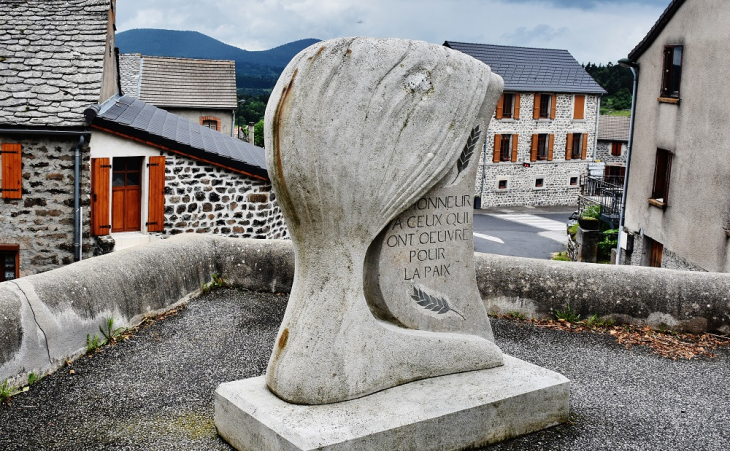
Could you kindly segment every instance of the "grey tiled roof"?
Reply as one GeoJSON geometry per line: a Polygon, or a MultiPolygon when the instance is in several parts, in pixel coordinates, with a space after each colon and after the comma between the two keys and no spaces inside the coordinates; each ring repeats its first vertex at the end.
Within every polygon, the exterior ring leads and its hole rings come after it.
{"type": "Polygon", "coordinates": [[[110,0],[1,0],[0,5],[0,125],[42,126],[85,126],[83,112],[84,108],[100,101],[104,57],[110,0]]]}
{"type": "Polygon", "coordinates": [[[150,56],[130,55],[125,54],[120,56],[124,63],[120,62],[123,91],[125,95],[130,95],[157,106],[164,107],[223,108],[228,109],[237,109],[235,61],[225,60],[208,60],[150,56]]]}
{"type": "Polygon", "coordinates": [[[505,83],[504,91],[602,94],[607,92],[594,81],[591,77],[567,50],[534,48],[467,43],[447,41],[443,44],[453,49],[460,51],[481,61],[490,66],[493,72],[501,76],[505,83]]]}
{"type": "Polygon", "coordinates": [[[85,113],[88,121],[93,126],[136,138],[193,157],[206,160],[216,164],[263,177],[268,179],[264,150],[245,142],[192,122],[147,103],[128,96],[124,96],[111,99],[103,104],[86,109],[85,113]]]}
{"type": "Polygon", "coordinates": [[[599,119],[598,135],[597,139],[601,140],[620,141],[627,142],[629,138],[630,124],[631,118],[628,117],[601,115],[599,119]]]}

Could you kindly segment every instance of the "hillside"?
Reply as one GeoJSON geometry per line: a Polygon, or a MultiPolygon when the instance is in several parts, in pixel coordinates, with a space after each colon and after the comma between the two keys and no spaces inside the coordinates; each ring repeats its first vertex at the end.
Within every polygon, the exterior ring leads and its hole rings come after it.
{"type": "Polygon", "coordinates": [[[217,59],[235,60],[236,64],[237,82],[238,88],[251,92],[266,91],[272,88],[286,64],[298,53],[305,48],[319,41],[315,39],[307,39],[296,41],[264,51],[248,51],[224,43],[201,33],[193,31],[180,31],[156,29],[133,29],[116,34],[116,43],[122,53],[138,53],[151,56],[164,56],[190,58],[217,59]]]}

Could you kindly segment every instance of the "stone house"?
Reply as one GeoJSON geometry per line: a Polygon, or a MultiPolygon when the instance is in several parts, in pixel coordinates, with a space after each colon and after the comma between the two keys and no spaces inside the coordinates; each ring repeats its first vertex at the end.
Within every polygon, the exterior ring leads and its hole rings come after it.
{"type": "Polygon", "coordinates": [[[730,130],[727,126],[727,106],[724,94],[730,95],[725,68],[730,72],[730,59],[723,57],[730,48],[730,6],[718,0],[673,0],[646,36],[628,55],[629,63],[638,68],[638,84],[635,100],[634,131],[630,161],[627,171],[628,183],[623,234],[621,241],[621,263],[679,269],[730,272],[730,159],[728,155],[730,144],[730,130]]]}
{"type": "Polygon", "coordinates": [[[269,238],[286,235],[266,175],[263,150],[202,126],[196,117],[195,124],[132,98],[120,97],[118,61],[114,38],[115,0],[25,0],[0,2],[0,267],[0,282],[52,269],[109,250],[109,233],[121,244],[130,245],[149,240],[149,235],[162,237],[182,232],[216,233],[229,236],[269,238]],[[122,216],[121,225],[115,233],[115,214],[115,207],[122,216]],[[106,196],[109,203],[100,207],[106,196]]]}
{"type": "Polygon", "coordinates": [[[91,235],[101,237],[110,235],[116,250],[178,233],[211,233],[233,237],[282,238],[287,236],[286,228],[269,181],[263,149],[225,135],[129,96],[115,97],[102,104],[86,109],[85,114],[92,128],[90,145],[91,183],[91,235]]]}
{"type": "Polygon", "coordinates": [[[88,236],[88,216],[82,216],[82,210],[88,206],[89,166],[89,130],[82,111],[86,106],[106,101],[118,92],[114,31],[115,1],[105,0],[0,1],[0,154],[2,199],[0,203],[0,282],[24,275],[45,271],[92,255],[93,249],[87,239],[82,245],[82,235],[88,236]]]}
{"type": "Polygon", "coordinates": [[[530,48],[446,41],[444,45],[467,54],[487,64],[504,79],[504,91],[488,129],[475,187],[476,195],[481,197],[481,207],[523,205],[576,205],[580,192],[580,177],[588,173],[588,163],[594,160],[600,99],[605,92],[566,50],[530,48]]]}
{"type": "Polygon", "coordinates": [[[234,136],[234,123],[237,100],[235,62],[226,60],[212,60],[146,56],[138,54],[121,54],[119,61],[122,93],[173,113],[191,121],[218,131],[230,136],[234,136]]]}
{"type": "Polygon", "coordinates": [[[603,175],[605,179],[617,184],[622,184],[625,173],[626,157],[629,136],[631,117],[601,115],[599,119],[598,135],[595,156],[596,162],[604,163],[604,168],[603,175]]]}

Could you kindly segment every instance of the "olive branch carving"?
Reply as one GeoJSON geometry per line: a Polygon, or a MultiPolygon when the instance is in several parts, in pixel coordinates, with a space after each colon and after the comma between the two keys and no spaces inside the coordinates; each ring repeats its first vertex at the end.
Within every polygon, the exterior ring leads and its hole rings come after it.
{"type": "Polygon", "coordinates": [[[419,305],[424,308],[435,312],[438,314],[443,314],[451,311],[460,316],[464,320],[466,319],[462,314],[450,306],[446,299],[437,297],[433,295],[430,295],[421,289],[413,285],[413,294],[411,294],[411,298],[419,305]]]}
{"type": "Polygon", "coordinates": [[[458,177],[467,167],[474,152],[477,143],[480,137],[481,131],[478,124],[472,131],[458,160],[456,165],[457,167],[457,172],[456,176],[452,182],[453,183],[458,177]]]}

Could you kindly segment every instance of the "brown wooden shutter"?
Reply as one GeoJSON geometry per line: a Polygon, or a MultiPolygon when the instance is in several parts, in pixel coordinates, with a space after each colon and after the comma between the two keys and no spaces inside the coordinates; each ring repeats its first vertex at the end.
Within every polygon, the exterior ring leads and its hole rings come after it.
{"type": "Polygon", "coordinates": [[[149,185],[148,208],[148,217],[147,228],[148,232],[160,232],[164,230],[164,223],[165,219],[164,215],[165,205],[165,156],[155,156],[149,158],[149,185]]]}
{"type": "Polygon", "coordinates": [[[557,98],[557,94],[553,94],[551,100],[550,120],[551,119],[555,119],[556,113],[557,98]]]}
{"type": "Polygon", "coordinates": [[[553,160],[554,142],[554,135],[550,133],[549,137],[548,154],[547,158],[548,162],[553,160]]]}
{"type": "Polygon", "coordinates": [[[533,134],[532,137],[530,160],[531,161],[533,162],[537,160],[537,156],[538,144],[539,135],[537,134],[533,134]]]}
{"type": "Polygon", "coordinates": [[[110,234],[111,229],[110,218],[110,174],[111,166],[109,158],[93,158],[91,161],[91,182],[92,186],[91,199],[91,234],[97,236],[110,234]]]}
{"type": "Polygon", "coordinates": [[[587,155],[588,139],[588,134],[584,132],[583,137],[582,144],[582,148],[581,159],[585,160],[587,155]]]}
{"type": "Polygon", "coordinates": [[[566,137],[566,148],[565,159],[570,161],[571,157],[573,140],[573,135],[572,133],[568,133],[566,137]]]}
{"type": "Polygon", "coordinates": [[[513,133],[512,138],[512,148],[511,159],[512,163],[517,161],[518,151],[518,135],[513,133]]]}
{"type": "Polygon", "coordinates": [[[514,110],[513,119],[517,120],[519,119],[520,111],[520,94],[514,94],[514,101],[513,99],[514,105],[514,110]]]}
{"type": "Polygon", "coordinates": [[[503,115],[504,97],[504,93],[500,98],[497,105],[496,109],[495,118],[498,119],[502,119],[503,115]]]}
{"type": "Polygon", "coordinates": [[[533,119],[539,119],[540,112],[540,108],[541,94],[536,93],[534,96],[533,117],[533,119]]]}
{"type": "Polygon", "coordinates": [[[498,163],[500,160],[500,155],[501,145],[502,135],[500,134],[495,134],[494,139],[493,163],[498,163]]]}
{"type": "Polygon", "coordinates": [[[584,119],[585,107],[585,95],[575,95],[574,100],[574,119],[580,120],[584,119]]]}
{"type": "Polygon", "coordinates": [[[12,143],[4,143],[0,145],[0,159],[2,167],[0,176],[1,180],[2,198],[7,199],[22,199],[22,148],[21,144],[12,143]]]}

